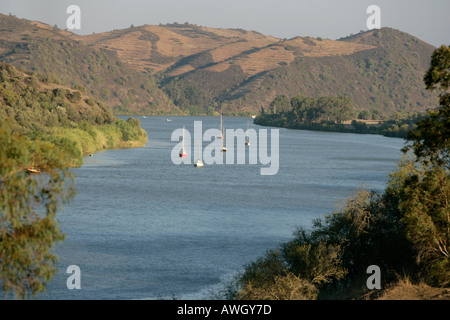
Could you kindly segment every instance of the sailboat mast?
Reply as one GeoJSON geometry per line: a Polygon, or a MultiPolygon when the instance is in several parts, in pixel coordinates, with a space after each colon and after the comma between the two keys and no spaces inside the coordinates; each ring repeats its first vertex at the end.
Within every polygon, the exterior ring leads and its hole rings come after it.
{"type": "Polygon", "coordinates": [[[182,150],[184,153],[185,148],[184,150],[184,145],[185,131],[185,126],[183,126],[183,131],[182,146],[182,150]]]}

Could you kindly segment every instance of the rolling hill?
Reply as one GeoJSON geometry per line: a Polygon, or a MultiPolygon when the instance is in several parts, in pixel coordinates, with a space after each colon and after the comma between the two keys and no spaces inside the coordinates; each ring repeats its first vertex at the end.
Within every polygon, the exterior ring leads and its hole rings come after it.
{"type": "Polygon", "coordinates": [[[153,113],[157,114],[174,113],[181,113],[178,109],[158,87],[153,77],[135,70],[119,59],[114,52],[94,48],[76,39],[72,33],[38,22],[21,19],[12,16],[0,15],[0,61],[8,63],[16,67],[41,74],[47,75],[50,79],[55,80],[71,88],[79,90],[105,102],[112,109],[117,113],[153,113]]]}
{"type": "Polygon", "coordinates": [[[399,111],[422,111],[433,106],[435,97],[424,90],[422,79],[434,47],[406,33],[391,28],[369,31],[338,40],[303,37],[280,39],[241,29],[216,29],[187,24],[169,24],[157,26],[142,26],[81,37],[77,38],[97,48],[114,51],[124,61],[137,70],[160,74],[162,88],[178,106],[185,110],[197,105],[204,113],[213,108],[216,112],[221,105],[226,112],[234,114],[254,113],[266,106],[279,94],[293,96],[299,94],[310,97],[343,94],[352,97],[357,110],[374,110],[391,115],[399,111]]]}
{"type": "Polygon", "coordinates": [[[375,110],[380,114],[392,116],[399,112],[422,111],[434,106],[437,98],[424,89],[422,79],[427,68],[434,47],[404,32],[388,28],[364,32],[337,40],[306,37],[296,37],[292,39],[280,39],[253,31],[238,29],[217,29],[188,24],[146,25],[90,35],[80,36],[37,22],[0,15],[0,61],[5,61],[19,67],[54,75],[67,85],[73,86],[82,85],[92,95],[107,102],[116,112],[129,113],[216,114],[221,109],[229,115],[245,115],[257,113],[262,107],[266,107],[279,95],[293,96],[299,94],[308,97],[339,95],[351,96],[357,110],[375,110]]]}
{"type": "Polygon", "coordinates": [[[115,117],[110,109],[102,102],[97,100],[93,97],[51,81],[46,76],[24,71],[6,63],[0,62],[0,126],[7,125],[9,129],[17,133],[32,142],[45,141],[55,145],[67,155],[72,166],[82,165],[82,156],[93,153],[100,150],[144,146],[147,140],[147,134],[140,126],[139,120],[131,118],[125,121],[115,117]]]}

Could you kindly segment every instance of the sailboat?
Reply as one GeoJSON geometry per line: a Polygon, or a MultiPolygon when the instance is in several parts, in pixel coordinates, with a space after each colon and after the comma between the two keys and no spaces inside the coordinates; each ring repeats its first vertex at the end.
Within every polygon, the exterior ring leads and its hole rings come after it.
{"type": "Polygon", "coordinates": [[[183,125],[183,132],[182,145],[182,149],[179,154],[179,157],[187,157],[187,153],[185,152],[184,143],[184,134],[185,128],[183,125]]]}
{"type": "Polygon", "coordinates": [[[247,122],[247,128],[245,141],[245,145],[248,146],[250,145],[249,137],[248,133],[249,127],[249,122],[247,122]]]}
{"type": "MultiPolygon", "coordinates": [[[[226,145],[225,147],[225,142],[226,134],[224,134],[222,133],[223,138],[222,141],[223,141],[222,152],[226,152],[227,150],[226,145]]],[[[223,128],[224,133],[225,132],[225,128],[223,128]]]]}
{"type": "Polygon", "coordinates": [[[198,152],[197,159],[194,163],[194,166],[197,167],[203,167],[203,165],[204,165],[202,160],[200,159],[200,155],[201,149],[200,151],[200,146],[198,143],[198,152]]]}
{"type": "Polygon", "coordinates": [[[222,110],[221,108],[220,121],[220,132],[218,136],[217,137],[218,139],[222,139],[223,135],[223,123],[222,110]]]}

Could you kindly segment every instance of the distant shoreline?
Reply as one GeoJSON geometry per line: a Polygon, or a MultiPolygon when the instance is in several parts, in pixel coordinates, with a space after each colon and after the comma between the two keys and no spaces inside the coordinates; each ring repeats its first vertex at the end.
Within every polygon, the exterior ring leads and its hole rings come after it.
{"type": "Polygon", "coordinates": [[[329,122],[329,123],[297,124],[290,124],[283,121],[279,121],[263,118],[259,115],[254,120],[254,124],[265,126],[279,127],[281,128],[303,130],[330,132],[350,133],[359,134],[373,134],[396,138],[406,138],[409,131],[415,127],[415,120],[405,120],[397,121],[393,120],[365,120],[355,119],[338,124],[329,122]],[[375,122],[378,124],[371,123],[367,124],[367,122],[375,122]]]}

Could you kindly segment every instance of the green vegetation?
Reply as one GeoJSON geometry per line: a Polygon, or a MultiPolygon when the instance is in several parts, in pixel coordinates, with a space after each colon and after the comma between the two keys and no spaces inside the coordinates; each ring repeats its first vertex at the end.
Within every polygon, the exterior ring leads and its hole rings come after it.
{"type": "Polygon", "coordinates": [[[424,79],[428,89],[440,88],[440,107],[417,122],[417,129],[410,131],[407,140],[414,142],[404,149],[405,155],[395,172],[390,175],[387,189],[381,193],[362,190],[348,199],[344,207],[323,218],[313,220],[311,229],[299,228],[295,231],[293,239],[247,265],[242,273],[235,278],[223,291],[223,297],[233,299],[359,299],[377,296],[377,290],[371,291],[365,286],[369,275],[365,272],[370,265],[378,265],[382,271],[382,288],[398,281],[399,275],[419,283],[423,281],[429,285],[443,288],[450,287],[450,190],[449,149],[450,133],[448,129],[450,102],[448,88],[450,76],[450,48],[444,46],[435,51],[430,68],[424,79]]]}
{"type": "Polygon", "coordinates": [[[6,297],[11,296],[16,299],[33,298],[46,289],[46,284],[56,272],[57,257],[52,250],[55,243],[64,239],[64,234],[60,231],[56,218],[56,214],[60,207],[74,196],[74,177],[68,168],[81,165],[83,155],[104,149],[141,146],[145,143],[147,136],[138,119],[130,118],[126,121],[115,118],[112,113],[103,103],[84,95],[79,91],[68,89],[49,81],[34,73],[30,74],[25,73],[8,64],[0,63],[0,235],[0,284],[6,297]],[[39,174],[28,173],[29,166],[39,169],[39,174]]]}
{"type": "MultiPolygon", "coordinates": [[[[436,97],[434,93],[425,90],[419,76],[427,70],[433,47],[405,33],[389,28],[382,28],[381,30],[365,32],[340,41],[374,46],[373,49],[361,51],[346,55],[310,56],[302,48],[292,46],[288,41],[272,45],[293,53],[295,57],[294,61],[281,63],[277,66],[253,75],[246,74],[239,66],[249,54],[258,53],[258,49],[248,51],[228,60],[232,61],[236,60],[235,64],[227,70],[220,72],[205,70],[211,64],[205,55],[198,54],[194,57],[203,57],[203,62],[192,65],[195,69],[178,77],[165,79],[161,84],[162,88],[178,106],[179,93],[186,88],[198,85],[201,89],[195,102],[203,109],[210,105],[222,105],[224,113],[236,116],[239,112],[256,113],[261,106],[268,106],[276,97],[281,95],[292,97],[299,94],[306,97],[328,97],[342,95],[352,98],[354,110],[357,114],[363,111],[371,112],[376,111],[379,119],[396,119],[396,113],[401,112],[405,121],[414,119],[405,115],[412,113],[425,111],[436,97]]],[[[177,62],[177,66],[186,65],[192,60],[188,57],[177,62]]],[[[306,43],[316,44],[313,40],[307,39],[306,43]]]]}
{"type": "Polygon", "coordinates": [[[153,76],[135,70],[124,63],[111,51],[93,48],[80,41],[70,39],[67,33],[58,29],[51,31],[34,26],[32,22],[0,14],[0,25],[9,30],[10,34],[8,39],[0,42],[1,51],[0,56],[0,61],[10,64],[18,68],[45,75],[49,82],[54,82],[76,90],[106,103],[119,114],[156,114],[179,113],[179,111],[159,88],[153,76]],[[23,37],[23,33],[29,36],[23,37]]]}
{"type": "MultiPolygon", "coordinates": [[[[209,65],[204,66],[200,63],[208,63],[209,60],[204,57],[209,55],[199,55],[198,57],[180,60],[179,64],[188,62],[196,67],[196,71],[182,76],[183,77],[168,78],[161,81],[161,88],[181,110],[188,114],[193,115],[201,114],[204,115],[211,115],[220,110],[219,105],[220,97],[230,92],[230,87],[234,87],[238,83],[244,80],[245,75],[239,67],[235,66],[221,72],[210,72],[203,69],[209,65]],[[206,60],[200,60],[201,57],[206,60]]],[[[227,114],[232,115],[229,110],[227,114]]]]}
{"type": "Polygon", "coordinates": [[[73,185],[73,177],[67,168],[71,160],[64,151],[53,144],[46,142],[30,140],[11,129],[4,121],[0,121],[0,254],[0,284],[6,297],[11,296],[16,299],[36,297],[38,293],[45,289],[46,284],[57,271],[56,265],[57,257],[52,251],[53,244],[64,239],[64,235],[60,230],[55,216],[61,206],[72,198],[74,194],[73,185]],[[28,174],[26,169],[31,163],[35,163],[41,170],[41,174],[37,176],[28,174]]]}
{"type": "Polygon", "coordinates": [[[450,84],[450,46],[442,46],[433,53],[431,61],[431,65],[424,78],[427,89],[432,90],[439,89],[439,97],[440,107],[435,110],[431,110],[426,117],[417,123],[417,129],[411,131],[408,136],[407,139],[413,143],[412,148],[418,159],[437,165],[445,166],[448,170],[450,167],[450,160],[449,156],[450,144],[450,95],[448,91],[450,84]]]}
{"type": "Polygon", "coordinates": [[[356,120],[354,106],[350,98],[346,96],[330,97],[306,98],[299,95],[289,98],[284,95],[279,95],[271,102],[268,113],[262,108],[261,113],[255,118],[254,123],[260,125],[309,130],[340,132],[370,134],[380,134],[391,137],[400,137],[405,138],[408,132],[414,128],[417,121],[425,116],[425,113],[412,112],[404,114],[398,113],[396,115],[397,119],[375,121],[375,124],[368,124],[363,120],[369,120],[370,116],[379,116],[378,112],[360,112],[356,120]],[[344,123],[352,119],[351,123],[344,123]]]}
{"type": "Polygon", "coordinates": [[[23,135],[33,141],[47,141],[70,154],[73,166],[78,166],[82,164],[82,156],[99,150],[116,148],[142,146],[145,142],[147,137],[145,131],[141,129],[139,120],[131,118],[126,121],[116,118],[105,104],[90,97],[85,96],[79,91],[68,89],[56,84],[43,80],[41,76],[34,74],[28,74],[19,71],[11,65],[0,63],[0,114],[2,121],[7,122],[13,131],[23,135]]]}
{"type": "Polygon", "coordinates": [[[264,108],[255,122],[255,123],[262,124],[267,122],[275,124],[278,126],[287,126],[292,127],[305,125],[320,124],[324,123],[341,124],[342,122],[351,118],[353,108],[351,99],[345,96],[331,97],[307,98],[300,96],[295,96],[289,100],[286,96],[278,96],[270,105],[270,114],[264,112],[264,108]]]}
{"type": "MultiPolygon", "coordinates": [[[[93,36],[79,37],[56,28],[44,28],[26,20],[0,14],[0,26],[4,32],[4,37],[0,43],[0,60],[26,70],[45,74],[50,82],[57,81],[61,84],[107,103],[116,114],[153,114],[204,115],[217,113],[221,108],[226,115],[253,115],[280,95],[290,96],[301,95],[307,97],[328,97],[342,95],[352,98],[355,112],[377,112],[379,119],[393,119],[398,111],[403,115],[427,110],[435,97],[433,93],[425,90],[418,76],[426,71],[434,47],[400,31],[388,28],[364,32],[334,42],[306,37],[287,40],[279,40],[241,29],[231,37],[193,25],[172,24],[148,31],[145,26],[113,31],[102,35],[98,38],[93,36]],[[157,32],[175,32],[183,38],[170,38],[176,45],[158,42],[164,37],[157,32]],[[143,56],[136,46],[142,47],[142,42],[152,48],[143,56]],[[180,54],[167,56],[167,51],[180,47],[180,54]],[[191,50],[199,40],[204,51],[191,50]],[[239,50],[240,43],[249,45],[246,51],[239,50]],[[174,75],[173,70],[187,70],[183,73],[174,75]],[[266,38],[267,44],[261,46],[260,38],[266,38]],[[227,63],[224,70],[221,63],[227,63]],[[152,70],[159,70],[153,75],[152,70]]],[[[413,118],[404,116],[406,122],[413,118]]],[[[394,125],[391,131],[397,131],[394,125]]]]}

